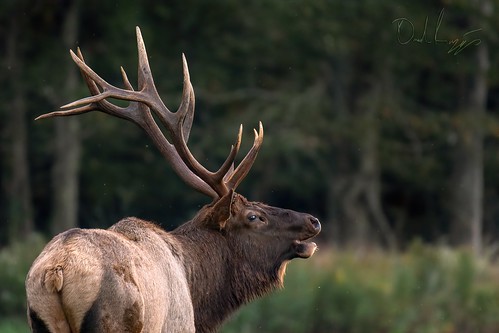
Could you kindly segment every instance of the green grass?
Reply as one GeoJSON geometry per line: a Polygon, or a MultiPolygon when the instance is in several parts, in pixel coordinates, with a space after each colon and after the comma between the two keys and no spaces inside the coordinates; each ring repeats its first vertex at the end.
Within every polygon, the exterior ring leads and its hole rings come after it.
{"type": "Polygon", "coordinates": [[[474,259],[470,253],[442,248],[426,247],[416,243],[406,254],[389,254],[377,251],[361,254],[349,252],[322,251],[307,261],[292,262],[288,268],[284,290],[246,306],[223,328],[222,333],[248,332],[305,333],[488,333],[499,332],[499,271],[485,260],[474,259]]]}
{"type": "Polygon", "coordinates": [[[45,240],[39,235],[32,235],[23,242],[17,242],[10,247],[0,250],[0,333],[25,333],[29,332],[26,316],[26,301],[24,284],[25,278],[30,266],[45,244],[45,240]]]}
{"type": "Polygon", "coordinates": [[[8,317],[4,318],[0,318],[0,332],[3,333],[27,333],[29,332],[29,328],[25,317],[8,317]]]}

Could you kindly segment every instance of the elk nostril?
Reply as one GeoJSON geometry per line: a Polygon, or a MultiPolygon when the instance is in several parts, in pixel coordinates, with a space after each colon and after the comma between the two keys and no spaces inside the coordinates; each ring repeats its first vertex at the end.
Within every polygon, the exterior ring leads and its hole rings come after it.
{"type": "Polygon", "coordinates": [[[315,230],[319,231],[321,229],[321,225],[319,219],[316,218],[312,216],[310,216],[309,219],[311,223],[315,230]]]}

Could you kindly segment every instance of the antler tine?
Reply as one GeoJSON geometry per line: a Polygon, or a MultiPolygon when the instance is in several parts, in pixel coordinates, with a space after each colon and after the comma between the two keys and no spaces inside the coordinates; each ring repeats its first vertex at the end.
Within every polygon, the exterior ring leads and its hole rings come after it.
{"type": "Polygon", "coordinates": [[[223,180],[224,177],[229,170],[235,158],[240,146],[242,132],[242,128],[240,128],[237,141],[232,147],[228,157],[217,172],[213,172],[209,171],[201,164],[197,160],[192,154],[187,146],[186,142],[188,137],[184,130],[190,131],[194,112],[195,99],[194,92],[190,79],[187,62],[184,54],[182,54],[183,66],[183,73],[184,79],[183,86],[182,101],[177,111],[174,115],[173,124],[159,112],[153,109],[165,126],[170,129],[172,136],[172,142],[186,165],[193,173],[197,175],[207,183],[217,192],[220,198],[228,192],[228,190],[223,180]]]}
{"type": "MultiPolygon", "coordinates": [[[[56,111],[41,115],[34,119],[37,120],[61,116],[66,116],[77,115],[93,111],[100,111],[132,121],[138,124],[136,117],[131,117],[123,112],[117,112],[115,108],[121,109],[104,99],[90,102],[89,104],[83,106],[75,107],[79,105],[85,104],[86,100],[84,98],[60,107],[67,110],[56,111]]],[[[80,66],[80,71],[86,83],[89,90],[94,97],[101,94],[101,92],[96,84],[87,73],[86,70],[87,69],[93,72],[85,63],[84,60],[83,55],[79,47],[77,49],[77,55],[70,49],[70,53],[74,61],[77,59],[87,66],[85,67],[80,66]]],[[[122,68],[122,73],[125,84],[129,90],[133,90],[133,88],[126,77],[126,74],[122,68]]],[[[133,113],[131,108],[128,108],[129,113],[133,113]]]]}
{"type": "Polygon", "coordinates": [[[170,112],[161,99],[154,84],[154,79],[151,71],[146,48],[141,32],[140,28],[136,25],[136,35],[138,54],[138,90],[144,93],[148,98],[144,102],[160,116],[165,118],[167,125],[173,122],[174,113],[170,112]]]}
{"type": "Polygon", "coordinates": [[[141,32],[140,28],[136,27],[138,53],[139,61],[138,79],[139,89],[145,93],[153,96],[153,103],[148,103],[152,111],[156,114],[163,125],[172,133],[181,132],[183,137],[184,142],[187,142],[193,122],[195,101],[194,93],[191,82],[186,59],[184,54],[182,54],[184,80],[182,97],[182,101],[176,113],[171,112],[162,101],[155,86],[149,63],[146,49],[141,32]]]}
{"type": "MultiPolygon", "coordinates": [[[[139,110],[141,104],[134,102],[130,102],[130,105],[126,108],[122,108],[115,105],[104,99],[100,101],[92,103],[88,106],[94,110],[103,112],[118,117],[131,121],[139,126],[143,126],[143,122],[139,110]]],[[[87,75],[85,71],[81,70],[80,71],[91,94],[95,96],[101,94],[101,92],[98,87],[96,83],[87,75]]],[[[126,73],[122,66],[120,69],[122,77],[125,87],[130,91],[134,91],[133,87],[129,81],[126,73]]],[[[77,56],[81,61],[85,62],[83,55],[79,47],[77,49],[77,56]]]]}
{"type": "Polygon", "coordinates": [[[103,79],[97,74],[81,59],[70,49],[70,54],[73,60],[83,73],[84,76],[87,83],[91,85],[95,84],[100,87],[101,87],[102,91],[95,89],[91,89],[92,94],[93,93],[99,92],[92,96],[80,99],[62,106],[61,108],[67,109],[82,105],[83,104],[96,103],[109,98],[113,98],[125,100],[133,102],[140,102],[148,104],[147,96],[140,91],[136,91],[123,89],[113,86],[103,79]],[[93,83],[89,83],[89,81],[93,81],[93,83]]]}
{"type": "Polygon", "coordinates": [[[167,108],[161,99],[157,91],[149,64],[147,52],[140,28],[137,25],[136,30],[139,66],[138,67],[138,90],[146,96],[146,100],[140,101],[148,105],[153,112],[157,115],[164,126],[166,126],[169,131],[173,132],[175,128],[174,124],[176,123],[178,117],[167,108]]]}
{"type": "Polygon", "coordinates": [[[187,144],[194,117],[195,107],[195,99],[194,90],[190,81],[190,76],[187,63],[186,58],[184,53],[182,53],[183,75],[184,77],[183,84],[182,101],[176,114],[180,117],[179,121],[182,125],[181,129],[184,140],[187,144]]]}
{"type": "Polygon", "coordinates": [[[234,165],[234,161],[236,156],[239,151],[242,139],[242,132],[243,128],[242,123],[239,128],[239,130],[236,142],[233,146],[232,144],[231,150],[228,156],[225,161],[219,169],[215,174],[216,179],[225,183],[225,178],[232,170],[233,172],[234,165]]]}
{"type": "Polygon", "coordinates": [[[263,129],[263,125],[261,121],[259,123],[259,131],[254,130],[255,137],[253,145],[251,149],[240,163],[237,168],[230,173],[225,179],[228,188],[234,190],[240,183],[245,177],[251,168],[255,160],[263,142],[264,133],[263,129]]]}
{"type": "Polygon", "coordinates": [[[62,117],[76,115],[83,114],[95,110],[93,106],[89,104],[90,105],[87,105],[69,110],[54,111],[49,113],[43,114],[39,116],[36,117],[35,120],[39,120],[44,119],[55,117],[62,117]]]}
{"type": "MultiPolygon", "coordinates": [[[[96,83],[88,76],[86,74],[83,70],[79,70],[84,78],[88,88],[92,95],[96,95],[101,93],[96,83]]],[[[131,91],[135,90],[128,79],[127,75],[123,67],[121,65],[120,69],[122,77],[124,83],[126,88],[131,91]]],[[[85,61],[82,53],[80,48],[78,46],[77,48],[77,56],[81,61],[85,63],[85,61]]],[[[107,103],[111,106],[113,106],[113,104],[103,100],[103,102],[107,103]]]]}
{"type": "MultiPolygon", "coordinates": [[[[183,88],[182,101],[176,114],[178,116],[177,123],[177,130],[181,132],[184,143],[186,145],[193,119],[195,102],[194,91],[190,78],[187,61],[185,56],[182,52],[183,73],[184,77],[183,88]]],[[[238,153],[242,137],[242,126],[241,124],[236,142],[232,147],[228,157],[219,169],[219,170],[214,173],[207,171],[210,175],[209,176],[214,178],[216,183],[223,183],[223,178],[228,171],[238,153]]],[[[199,168],[205,168],[200,165],[199,168]]]]}

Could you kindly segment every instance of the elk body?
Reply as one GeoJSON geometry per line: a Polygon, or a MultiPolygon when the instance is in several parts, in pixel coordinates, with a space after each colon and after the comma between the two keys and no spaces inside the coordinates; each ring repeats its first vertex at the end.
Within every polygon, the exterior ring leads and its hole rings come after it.
{"type": "Polygon", "coordinates": [[[184,84],[181,104],[177,112],[170,112],[161,100],[155,88],[140,30],[136,28],[139,57],[138,91],[134,90],[122,68],[125,90],[115,87],[106,82],[87,66],[80,51],[70,54],[79,67],[92,95],[62,107],[62,110],[43,115],[38,118],[74,115],[96,110],[134,122],[146,132],[177,173],[188,185],[214,199],[211,203],[203,207],[192,219],[169,233],[152,223],[132,217],[123,219],[106,230],[98,229],[71,229],[54,237],[34,262],[26,278],[28,318],[32,332],[135,332],[214,332],[227,316],[243,304],[263,295],[282,285],[287,263],[295,257],[308,258],[316,251],[316,244],[308,240],[320,232],[319,220],[310,215],[250,201],[234,191],[252,166],[263,140],[263,128],[260,122],[253,146],[235,169],[234,162],[241,140],[242,127],[225,163],[215,173],[205,169],[190,153],[187,142],[194,114],[194,95],[186,63],[183,56],[184,84]],[[169,133],[170,142],[166,139],[153,118],[154,113],[169,133]],[[128,107],[120,107],[109,102],[108,98],[130,101],[128,107]]]}

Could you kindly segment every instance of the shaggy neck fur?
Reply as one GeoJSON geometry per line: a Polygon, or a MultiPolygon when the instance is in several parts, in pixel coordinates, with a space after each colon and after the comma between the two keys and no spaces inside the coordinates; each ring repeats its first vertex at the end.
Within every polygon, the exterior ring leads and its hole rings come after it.
{"type": "Polygon", "coordinates": [[[194,220],[181,226],[172,232],[182,244],[184,265],[191,292],[195,316],[196,332],[202,333],[215,332],[221,323],[233,312],[242,305],[275,289],[282,286],[282,277],[285,271],[286,261],[273,253],[262,253],[262,249],[230,237],[224,237],[223,232],[197,227],[196,219],[204,214],[200,213],[194,220]]]}

